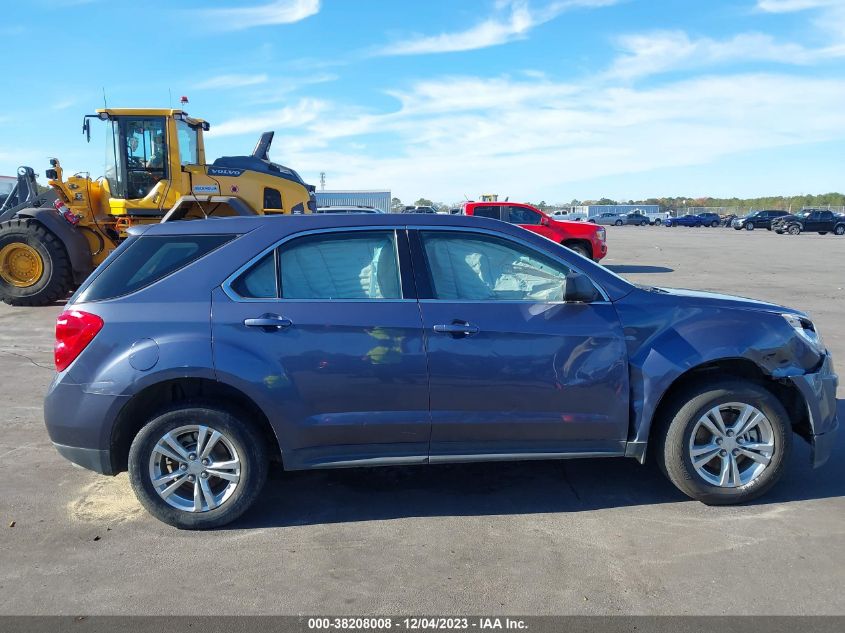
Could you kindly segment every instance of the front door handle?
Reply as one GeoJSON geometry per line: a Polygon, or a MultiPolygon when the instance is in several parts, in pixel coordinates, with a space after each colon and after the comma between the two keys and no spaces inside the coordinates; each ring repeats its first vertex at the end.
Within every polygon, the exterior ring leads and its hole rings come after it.
{"type": "Polygon", "coordinates": [[[293,321],[280,315],[270,313],[266,313],[256,318],[248,318],[243,321],[244,325],[248,327],[257,327],[262,329],[267,332],[277,331],[291,326],[293,321]]]}
{"type": "Polygon", "coordinates": [[[433,326],[434,332],[448,334],[456,338],[461,338],[476,334],[480,331],[478,326],[462,321],[458,321],[456,320],[449,324],[437,324],[433,326]]]}

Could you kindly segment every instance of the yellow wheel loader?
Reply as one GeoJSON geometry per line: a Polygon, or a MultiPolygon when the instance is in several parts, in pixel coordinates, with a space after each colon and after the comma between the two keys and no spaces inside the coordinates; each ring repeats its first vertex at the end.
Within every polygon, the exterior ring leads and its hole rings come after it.
{"type": "Polygon", "coordinates": [[[237,215],[276,214],[306,214],[316,210],[315,188],[305,183],[293,169],[271,162],[268,155],[273,133],[264,133],[250,156],[220,157],[210,164],[206,162],[203,133],[209,130],[209,123],[176,109],[104,109],[83,118],[83,132],[90,142],[91,120],[97,120],[108,126],[108,145],[105,175],[93,181],[86,173],[65,178],[59,160],[51,159],[46,175],[54,196],[42,196],[32,206],[20,205],[0,215],[0,300],[13,305],[39,306],[62,299],[91,273],[126,236],[129,227],[147,223],[237,215]]]}

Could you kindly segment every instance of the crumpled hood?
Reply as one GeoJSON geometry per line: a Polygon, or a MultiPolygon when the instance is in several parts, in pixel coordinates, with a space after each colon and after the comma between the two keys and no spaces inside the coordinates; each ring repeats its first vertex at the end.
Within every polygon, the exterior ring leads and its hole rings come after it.
{"type": "Polygon", "coordinates": [[[657,290],[666,295],[689,300],[691,304],[710,306],[716,308],[722,307],[727,308],[736,308],[756,310],[774,313],[791,313],[806,316],[800,311],[775,304],[758,300],[713,292],[661,287],[657,290]]]}

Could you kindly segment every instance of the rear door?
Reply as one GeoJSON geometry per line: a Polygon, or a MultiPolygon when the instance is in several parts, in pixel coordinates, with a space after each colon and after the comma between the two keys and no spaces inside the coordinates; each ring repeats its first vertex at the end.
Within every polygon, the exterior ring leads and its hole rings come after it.
{"type": "Polygon", "coordinates": [[[405,229],[379,228],[363,230],[333,230],[295,236],[260,255],[233,274],[213,295],[213,328],[215,369],[224,380],[259,398],[265,411],[271,410],[287,468],[303,468],[368,460],[374,463],[423,463],[427,458],[430,429],[427,371],[420,316],[411,275],[405,229]]]}
{"type": "Polygon", "coordinates": [[[625,337],[612,304],[603,300],[590,304],[562,303],[563,284],[570,267],[522,242],[492,232],[423,228],[410,234],[428,356],[431,391],[432,427],[430,461],[458,460],[462,456],[487,456],[494,459],[506,456],[534,457],[575,453],[617,453],[623,451],[628,427],[628,376],[625,337]]]}

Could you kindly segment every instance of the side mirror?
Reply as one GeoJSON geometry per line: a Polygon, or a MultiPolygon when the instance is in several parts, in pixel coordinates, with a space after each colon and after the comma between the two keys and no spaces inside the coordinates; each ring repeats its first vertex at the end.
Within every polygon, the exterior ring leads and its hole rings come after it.
{"type": "Polygon", "coordinates": [[[550,219],[549,217],[544,215],[545,216],[542,216],[540,224],[543,226],[548,226],[550,223],[550,219]]]}
{"type": "Polygon", "coordinates": [[[563,300],[568,303],[590,303],[598,300],[602,297],[592,282],[586,275],[576,272],[571,272],[566,275],[564,285],[563,300]]]}

